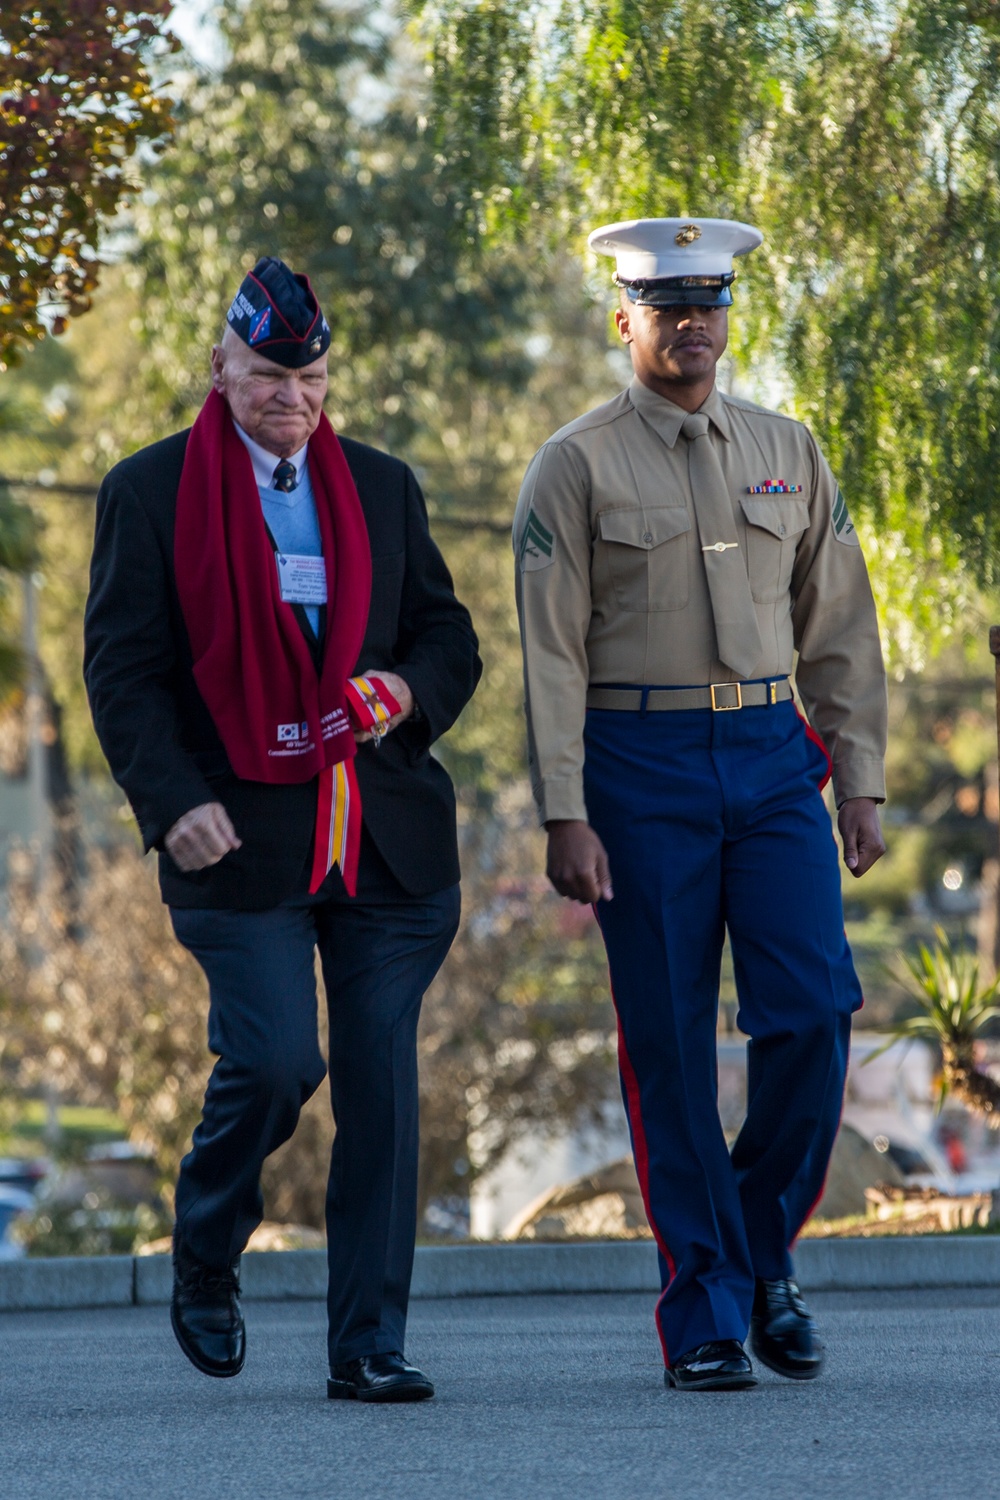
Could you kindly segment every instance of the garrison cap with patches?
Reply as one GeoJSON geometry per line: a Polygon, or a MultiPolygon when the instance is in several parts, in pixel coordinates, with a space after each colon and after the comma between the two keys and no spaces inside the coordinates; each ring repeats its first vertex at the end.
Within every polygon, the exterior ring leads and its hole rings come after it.
{"type": "Polygon", "coordinates": [[[733,258],[757,248],[764,238],[759,230],[741,222],[718,219],[651,218],[630,220],[599,227],[587,237],[592,250],[616,257],[615,280],[632,302],[642,305],[724,307],[732,304],[733,258]]]}
{"type": "Polygon", "coordinates": [[[275,256],[262,257],[244,279],[228,311],[227,322],[247,345],[267,358],[287,368],[302,368],[318,358],[330,347],[331,331],[306,276],[293,273],[285,263],[275,256]]]}

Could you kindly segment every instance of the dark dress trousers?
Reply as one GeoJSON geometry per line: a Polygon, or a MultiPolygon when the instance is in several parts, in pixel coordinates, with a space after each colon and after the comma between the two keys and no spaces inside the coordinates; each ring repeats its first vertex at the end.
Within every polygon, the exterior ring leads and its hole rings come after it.
{"type": "MultiPolygon", "coordinates": [[[[327,1199],[331,1362],[402,1348],[415,1232],[417,1145],[416,1027],[422,995],[445,957],[457,927],[459,874],[453,788],[429,747],[453,722],[473,692],[481,671],[475,634],[431,535],[420,489],[408,466],[365,445],[341,438],[368,526],[373,574],[370,614],[356,670],[391,670],[407,680],[420,712],[375,747],[362,744],[356,761],[364,821],[357,897],[348,898],[336,868],[313,897],[308,894],[317,785],[266,785],[236,778],[193,676],[191,650],[176,591],[173,520],[188,434],[179,433],[128,458],[111,471],[101,487],[85,631],[85,677],[98,736],[111,768],[135,811],[146,849],[158,849],[160,885],[179,939],[197,958],[210,982],[209,1045],[217,1057],[191,1151],[182,1164],[176,1202],[178,1230],[197,1258],[221,1267],[239,1254],[263,1213],[258,1179],[264,1159],[293,1132],[300,1108],[322,1081],[324,1066],[317,1041],[314,951],[319,948],[330,1014],[330,1085],[337,1130],[327,1199]],[[162,847],[164,836],[183,813],[211,800],[225,805],[243,845],[204,871],[182,872],[162,847]]],[[[298,608],[299,621],[317,663],[323,647],[298,608]]]]}

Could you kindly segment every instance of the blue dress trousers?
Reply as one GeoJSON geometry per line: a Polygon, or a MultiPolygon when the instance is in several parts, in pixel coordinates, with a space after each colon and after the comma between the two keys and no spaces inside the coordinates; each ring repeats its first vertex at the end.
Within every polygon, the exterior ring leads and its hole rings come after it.
{"type": "Polygon", "coordinates": [[[821,792],[830,762],[791,702],[732,711],[625,712],[589,709],[585,729],[585,796],[590,821],[608,851],[615,899],[598,905],[618,1019],[620,1072],[639,1180],[660,1255],[662,1288],[656,1319],[666,1363],[704,1342],[747,1336],[755,1278],[777,1279],[792,1275],[789,1247],[820,1195],[841,1112],[852,1014],[863,1002],[843,927],[837,850],[821,792]],[[721,952],[728,928],[739,1000],[738,1025],[748,1037],[748,1113],[730,1152],[717,1109],[716,1029],[721,952]]]}

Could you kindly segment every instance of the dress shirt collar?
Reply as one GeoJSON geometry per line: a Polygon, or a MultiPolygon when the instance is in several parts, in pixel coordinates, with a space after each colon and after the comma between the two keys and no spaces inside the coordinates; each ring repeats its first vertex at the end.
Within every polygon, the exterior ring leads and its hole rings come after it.
{"type": "MultiPolygon", "coordinates": [[[[629,387],[629,396],[633,406],[670,448],[674,447],[688,412],[653,391],[634,376],[629,387]]],[[[728,441],[730,437],[730,423],[724,400],[716,385],[698,411],[707,416],[723,438],[728,441]]]]}
{"type": "MultiPolygon", "coordinates": [[[[275,466],[282,461],[280,457],[270,453],[249,436],[234,419],[234,427],[249,453],[252,461],[255,478],[260,489],[272,489],[275,466]]],[[[296,484],[301,483],[301,471],[305,463],[308,446],[308,442],[287,460],[294,465],[296,472],[296,484]]]]}

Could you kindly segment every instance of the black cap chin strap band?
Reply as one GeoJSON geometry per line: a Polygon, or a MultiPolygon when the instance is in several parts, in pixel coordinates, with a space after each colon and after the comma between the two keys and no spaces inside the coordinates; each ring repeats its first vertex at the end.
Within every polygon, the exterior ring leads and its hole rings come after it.
{"type": "Polygon", "coordinates": [[[708,308],[732,306],[733,297],[730,289],[735,279],[735,272],[714,276],[695,276],[647,279],[624,280],[615,273],[615,283],[624,289],[630,301],[638,305],[663,307],[670,306],[698,306],[708,308]]]}

